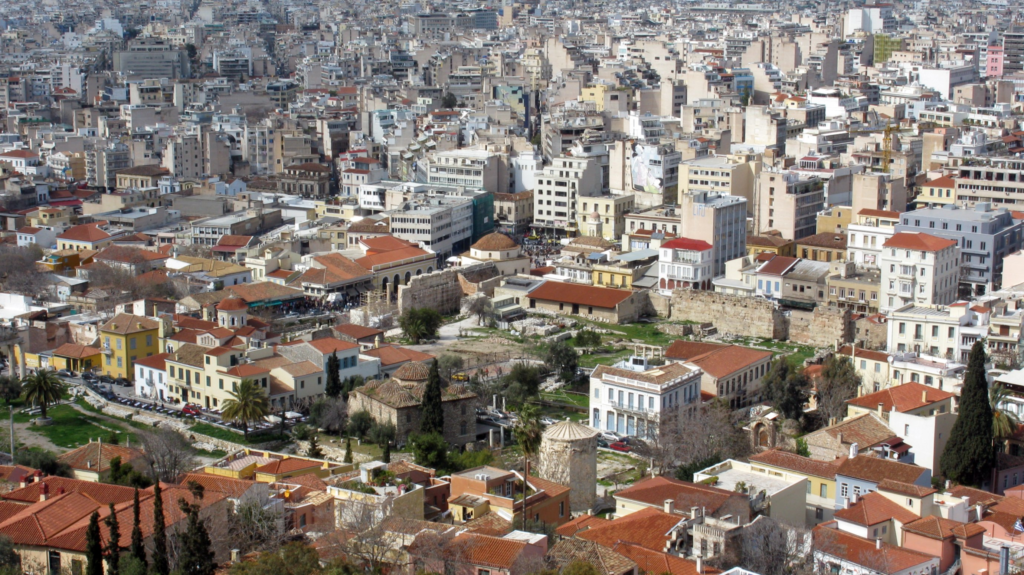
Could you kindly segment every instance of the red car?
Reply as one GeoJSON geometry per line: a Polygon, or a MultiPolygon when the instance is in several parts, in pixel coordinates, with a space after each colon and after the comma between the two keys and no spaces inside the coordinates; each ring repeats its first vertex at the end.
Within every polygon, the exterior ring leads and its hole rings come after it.
{"type": "Polygon", "coordinates": [[[631,448],[627,443],[619,441],[621,442],[615,442],[610,444],[609,447],[610,449],[622,452],[630,452],[631,448]]]}
{"type": "Polygon", "coordinates": [[[201,412],[199,408],[195,406],[190,404],[186,404],[182,409],[183,414],[193,416],[197,416],[201,414],[201,412]]]}

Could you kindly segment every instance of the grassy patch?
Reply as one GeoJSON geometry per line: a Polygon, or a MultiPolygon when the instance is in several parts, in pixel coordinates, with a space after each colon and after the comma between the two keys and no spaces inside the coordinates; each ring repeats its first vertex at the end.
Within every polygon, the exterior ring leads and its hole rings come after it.
{"type": "Polygon", "coordinates": [[[571,404],[581,408],[589,408],[589,398],[586,394],[576,393],[570,393],[560,389],[560,390],[541,392],[540,397],[545,400],[571,404]]]}
{"type": "Polygon", "coordinates": [[[246,445],[259,444],[279,438],[277,434],[276,430],[257,433],[250,432],[248,440],[246,440],[243,434],[206,423],[198,423],[189,428],[193,432],[205,435],[216,439],[246,445]]]}
{"type": "MultiPolygon", "coordinates": [[[[47,415],[54,420],[50,426],[32,426],[29,431],[45,437],[57,446],[68,448],[74,448],[87,443],[90,439],[101,438],[106,439],[112,431],[116,432],[120,440],[135,439],[135,436],[120,425],[104,420],[80,413],[69,405],[60,405],[48,409],[47,415]]],[[[36,417],[25,414],[19,414],[14,417],[17,422],[21,415],[25,422],[36,417]]]]}
{"type": "Polygon", "coordinates": [[[222,450],[196,450],[196,454],[200,457],[204,457],[208,458],[219,459],[226,457],[227,452],[222,450]]]}
{"type": "Polygon", "coordinates": [[[785,356],[791,367],[801,367],[804,361],[814,356],[817,350],[813,347],[809,346],[796,344],[764,338],[737,337],[731,340],[732,343],[769,350],[776,354],[785,356]]]}
{"type": "Polygon", "coordinates": [[[664,333],[659,329],[657,323],[637,323],[618,325],[601,324],[584,320],[579,320],[584,323],[614,332],[606,336],[614,339],[619,338],[627,340],[639,340],[643,343],[650,345],[664,346],[668,345],[679,337],[664,333]]]}
{"type": "Polygon", "coordinates": [[[628,349],[622,349],[610,354],[584,354],[579,356],[578,366],[592,368],[598,365],[605,365],[610,366],[626,358],[631,355],[632,351],[628,349]]]}

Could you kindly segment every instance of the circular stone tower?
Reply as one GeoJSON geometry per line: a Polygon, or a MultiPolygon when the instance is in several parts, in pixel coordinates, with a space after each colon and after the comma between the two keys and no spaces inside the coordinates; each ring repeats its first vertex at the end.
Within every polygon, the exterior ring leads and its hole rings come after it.
{"type": "Polygon", "coordinates": [[[596,460],[598,432],[590,427],[567,420],[548,427],[543,433],[539,456],[539,476],[543,479],[570,487],[570,506],[573,513],[588,512],[593,508],[596,498],[597,464],[596,460]]]}

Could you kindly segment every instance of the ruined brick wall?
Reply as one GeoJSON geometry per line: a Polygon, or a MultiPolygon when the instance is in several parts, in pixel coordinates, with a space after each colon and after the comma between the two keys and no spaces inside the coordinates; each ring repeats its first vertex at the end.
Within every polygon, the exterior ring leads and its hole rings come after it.
{"type": "Polygon", "coordinates": [[[676,290],[671,297],[671,319],[681,321],[712,322],[719,332],[752,337],[786,339],[785,321],[781,311],[776,310],[773,303],[762,299],[737,296],[697,290],[676,290]]]}
{"type": "Polygon", "coordinates": [[[464,268],[441,270],[411,278],[408,284],[398,288],[398,316],[409,309],[424,307],[434,309],[443,314],[455,313],[459,311],[460,302],[470,288],[475,292],[469,285],[492,278],[496,272],[493,263],[488,262],[464,268]]]}
{"type": "Polygon", "coordinates": [[[831,307],[818,306],[812,311],[791,310],[788,320],[788,333],[790,341],[816,347],[830,347],[836,344],[851,341],[853,327],[849,311],[831,307]]]}

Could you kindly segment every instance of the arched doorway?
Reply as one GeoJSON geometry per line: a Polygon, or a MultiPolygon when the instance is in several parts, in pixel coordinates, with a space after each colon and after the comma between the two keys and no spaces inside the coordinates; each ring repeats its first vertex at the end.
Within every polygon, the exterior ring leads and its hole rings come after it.
{"type": "Polygon", "coordinates": [[[387,293],[389,280],[386,276],[382,279],[381,286],[381,290],[383,293],[387,293]]]}
{"type": "Polygon", "coordinates": [[[403,285],[408,285],[410,280],[412,276],[411,272],[407,271],[405,275],[405,280],[403,285]]]}

